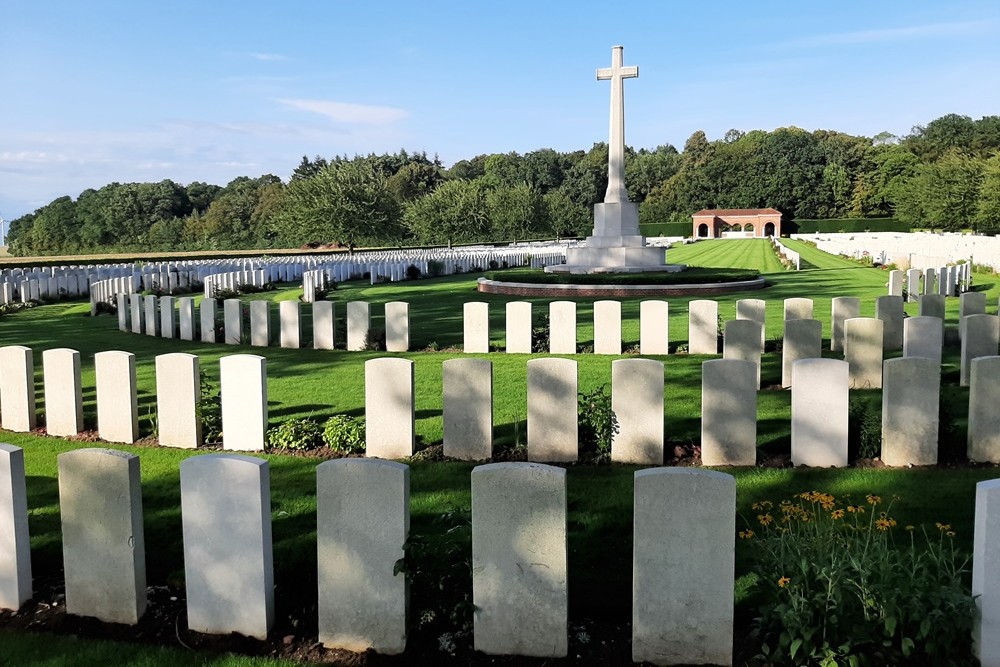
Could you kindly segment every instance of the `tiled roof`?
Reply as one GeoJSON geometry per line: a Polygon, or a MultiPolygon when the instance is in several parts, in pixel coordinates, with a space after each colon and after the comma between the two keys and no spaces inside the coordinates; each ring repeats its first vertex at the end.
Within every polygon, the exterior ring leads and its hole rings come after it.
{"type": "Polygon", "coordinates": [[[773,208],[766,208],[764,209],[704,209],[693,214],[693,216],[717,216],[721,217],[740,216],[773,215],[782,215],[781,212],[773,208]]]}

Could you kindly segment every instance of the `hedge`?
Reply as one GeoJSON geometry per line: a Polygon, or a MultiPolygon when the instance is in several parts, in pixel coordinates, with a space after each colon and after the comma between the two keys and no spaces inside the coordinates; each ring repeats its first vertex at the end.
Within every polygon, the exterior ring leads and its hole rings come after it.
{"type": "Polygon", "coordinates": [[[670,237],[688,237],[692,236],[692,222],[671,222],[667,223],[654,223],[640,224],[640,232],[643,236],[650,237],[659,237],[663,236],[670,237]]]}
{"type": "Polygon", "coordinates": [[[856,218],[854,219],[827,219],[786,221],[783,225],[783,232],[788,233],[808,234],[806,233],[825,232],[832,233],[839,232],[858,233],[867,231],[874,232],[911,232],[909,224],[893,218],[856,218]]]}
{"type": "Polygon", "coordinates": [[[599,284],[603,285],[688,284],[698,284],[755,280],[760,277],[760,271],[750,269],[691,267],[679,272],[619,273],[578,274],[562,273],[546,273],[540,270],[520,268],[486,272],[483,276],[490,280],[512,283],[547,284],[599,284]]]}

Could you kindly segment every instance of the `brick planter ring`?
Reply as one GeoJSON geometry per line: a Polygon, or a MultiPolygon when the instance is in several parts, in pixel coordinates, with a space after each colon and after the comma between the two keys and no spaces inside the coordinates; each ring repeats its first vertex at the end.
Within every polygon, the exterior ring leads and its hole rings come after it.
{"type": "Polygon", "coordinates": [[[624,297],[703,295],[712,295],[759,289],[765,287],[765,279],[761,277],[750,281],[741,281],[697,284],[645,285],[597,285],[575,284],[542,284],[493,281],[483,278],[478,279],[477,290],[484,293],[529,297],[624,297]]]}

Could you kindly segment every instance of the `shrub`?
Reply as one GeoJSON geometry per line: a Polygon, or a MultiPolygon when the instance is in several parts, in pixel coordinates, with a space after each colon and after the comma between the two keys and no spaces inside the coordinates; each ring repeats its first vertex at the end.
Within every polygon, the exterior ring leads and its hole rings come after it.
{"type": "Polygon", "coordinates": [[[413,264],[410,264],[405,271],[406,278],[409,280],[416,280],[422,278],[422,273],[419,267],[413,264]]]}
{"type": "Polygon", "coordinates": [[[428,276],[433,278],[443,275],[445,267],[444,263],[440,261],[436,260],[429,260],[427,264],[428,264],[428,268],[427,272],[428,276]]]}
{"type": "Polygon", "coordinates": [[[321,446],[323,438],[323,428],[311,418],[287,420],[268,430],[267,435],[269,449],[302,450],[311,450],[321,446]]]}
{"type": "Polygon", "coordinates": [[[336,415],[324,422],[322,438],[328,447],[335,451],[346,453],[356,453],[365,451],[365,421],[346,415],[336,415]]]}
{"type": "Polygon", "coordinates": [[[578,420],[580,448],[582,452],[589,452],[598,460],[606,460],[610,457],[612,437],[619,431],[617,418],[611,407],[611,397],[605,384],[588,393],[578,393],[578,420]]]}
{"type": "Polygon", "coordinates": [[[531,351],[534,353],[548,353],[550,346],[550,325],[548,315],[544,315],[533,323],[531,335],[531,351]]]}
{"type": "Polygon", "coordinates": [[[362,349],[368,351],[386,351],[386,333],[384,329],[378,329],[370,328],[366,334],[364,344],[362,349]]]}
{"type": "Polygon", "coordinates": [[[212,443],[220,441],[222,436],[221,405],[221,398],[219,386],[209,378],[206,372],[202,369],[199,374],[199,398],[196,408],[196,414],[202,425],[202,435],[204,443],[212,443]]]}
{"type": "Polygon", "coordinates": [[[865,503],[854,504],[826,493],[810,491],[781,502],[776,509],[769,500],[752,504],[757,520],[738,533],[741,539],[748,540],[760,607],[751,632],[761,659],[768,664],[820,665],[969,664],[972,625],[975,612],[974,600],[961,581],[968,573],[969,558],[954,547],[952,527],[939,523],[931,536],[910,526],[898,528],[892,514],[892,501],[884,505],[878,496],[868,495],[865,503]],[[896,534],[904,531],[899,544],[895,543],[896,534]]]}
{"type": "Polygon", "coordinates": [[[848,436],[849,450],[853,458],[875,458],[879,456],[881,450],[882,428],[881,410],[863,398],[858,398],[850,401],[848,416],[848,436]]]}

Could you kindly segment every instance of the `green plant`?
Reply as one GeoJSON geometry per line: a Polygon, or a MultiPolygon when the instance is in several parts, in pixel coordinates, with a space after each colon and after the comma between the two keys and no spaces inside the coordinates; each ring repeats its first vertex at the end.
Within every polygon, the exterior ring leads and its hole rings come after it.
{"type": "Polygon", "coordinates": [[[863,398],[857,398],[850,401],[848,415],[848,439],[849,449],[853,458],[876,458],[881,454],[882,426],[881,410],[863,398]]]}
{"type": "Polygon", "coordinates": [[[578,434],[581,451],[592,453],[597,460],[605,460],[610,458],[612,437],[619,431],[617,418],[611,406],[611,396],[605,383],[588,393],[582,392],[578,394],[578,434]]]}
{"type": "Polygon", "coordinates": [[[345,415],[335,415],[327,420],[323,425],[322,439],[329,448],[335,451],[346,453],[357,453],[365,450],[365,424],[364,420],[345,415]]]}
{"type": "Polygon", "coordinates": [[[533,353],[547,353],[550,348],[550,325],[547,313],[536,319],[533,325],[531,335],[531,349],[533,353]]]}
{"type": "Polygon", "coordinates": [[[405,270],[405,273],[407,280],[416,280],[422,278],[422,273],[419,267],[413,264],[409,264],[405,270]]]}
{"type": "Polygon", "coordinates": [[[906,525],[901,543],[896,545],[897,523],[892,514],[892,501],[885,503],[875,494],[856,505],[827,493],[812,490],[782,501],[776,508],[768,499],[752,505],[757,517],[738,533],[752,551],[751,568],[756,577],[759,615],[753,622],[752,636],[757,643],[758,657],[773,665],[803,665],[971,664],[971,633],[976,604],[962,581],[969,571],[969,558],[954,546],[952,526],[939,523],[933,536],[906,525]]]}
{"type": "Polygon", "coordinates": [[[221,403],[221,396],[218,384],[210,379],[205,370],[201,369],[199,373],[199,397],[196,407],[196,414],[202,425],[202,438],[205,443],[214,443],[220,441],[222,436],[221,403]]]}
{"type": "Polygon", "coordinates": [[[386,333],[384,329],[379,329],[371,328],[366,332],[364,344],[362,349],[368,351],[386,351],[386,333]]]}
{"type": "Polygon", "coordinates": [[[322,445],[324,430],[317,422],[309,418],[287,420],[268,430],[267,435],[268,448],[272,449],[293,450],[312,450],[322,445]]]}
{"type": "Polygon", "coordinates": [[[427,271],[427,275],[432,278],[441,276],[444,272],[445,266],[443,262],[436,260],[430,260],[426,263],[428,267],[427,271]]]}

